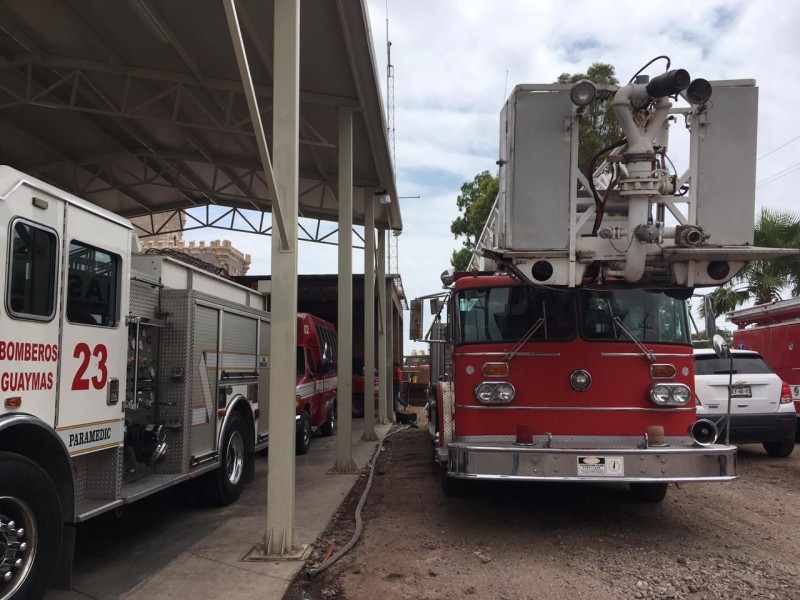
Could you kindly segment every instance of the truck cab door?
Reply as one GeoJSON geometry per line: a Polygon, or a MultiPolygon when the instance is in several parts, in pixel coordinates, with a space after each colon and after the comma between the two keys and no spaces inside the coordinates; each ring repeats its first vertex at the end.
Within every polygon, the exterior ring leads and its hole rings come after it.
{"type": "Polygon", "coordinates": [[[64,211],[64,200],[19,180],[23,174],[3,166],[0,171],[0,262],[4,266],[1,285],[3,299],[0,312],[0,390],[7,402],[0,409],[0,413],[22,412],[34,415],[53,427],[56,417],[56,388],[58,379],[60,299],[58,295],[64,211]]]}
{"type": "Polygon", "coordinates": [[[128,311],[129,280],[130,232],[121,222],[112,221],[79,206],[67,205],[66,214],[65,254],[62,266],[62,287],[64,294],[62,306],[61,363],[57,428],[71,455],[122,445],[124,432],[123,416],[127,353],[127,327],[124,319],[128,311]]]}

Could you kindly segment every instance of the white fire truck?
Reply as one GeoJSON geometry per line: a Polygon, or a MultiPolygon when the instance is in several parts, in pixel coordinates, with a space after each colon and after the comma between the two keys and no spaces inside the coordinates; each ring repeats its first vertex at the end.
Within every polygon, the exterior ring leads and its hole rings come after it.
{"type": "Polygon", "coordinates": [[[266,447],[270,322],[265,295],[169,257],[137,253],[137,241],[129,221],[10,168],[0,166],[0,262],[5,270],[0,279],[0,484],[0,598],[39,599],[53,576],[58,587],[69,585],[76,524],[196,477],[209,501],[221,505],[234,502],[253,473],[253,452],[266,447]]]}
{"type": "MultiPolygon", "coordinates": [[[[752,80],[708,82],[667,66],[668,70],[652,79],[638,74],[627,86],[596,85],[586,80],[570,85],[517,85],[500,114],[499,195],[478,244],[468,273],[443,273],[444,293],[427,296],[437,316],[428,332],[436,385],[428,406],[436,459],[443,465],[445,493],[463,493],[472,480],[626,482],[641,500],[661,501],[670,482],[730,481],[736,478],[736,449],[719,443],[716,424],[696,418],[693,357],[687,303],[696,287],[721,285],[751,260],[781,254],[753,247],[757,90],[752,80]],[[581,123],[603,101],[610,102],[624,137],[596,152],[587,165],[578,165],[581,123]],[[670,125],[685,127],[687,170],[677,173],[668,146],[670,125]]],[[[411,323],[421,323],[420,302],[412,303],[411,323]]]]}

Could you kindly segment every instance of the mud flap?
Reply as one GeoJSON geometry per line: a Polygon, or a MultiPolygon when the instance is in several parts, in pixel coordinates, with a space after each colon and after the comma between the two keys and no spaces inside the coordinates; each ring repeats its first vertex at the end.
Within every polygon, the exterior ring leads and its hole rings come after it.
{"type": "Polygon", "coordinates": [[[255,453],[248,453],[244,468],[243,475],[244,482],[249,484],[253,482],[255,478],[255,453]]]}
{"type": "Polygon", "coordinates": [[[72,590],[72,570],[76,537],[76,526],[71,524],[64,524],[63,529],[60,553],[56,569],[51,584],[51,588],[66,591],[72,590]]]}

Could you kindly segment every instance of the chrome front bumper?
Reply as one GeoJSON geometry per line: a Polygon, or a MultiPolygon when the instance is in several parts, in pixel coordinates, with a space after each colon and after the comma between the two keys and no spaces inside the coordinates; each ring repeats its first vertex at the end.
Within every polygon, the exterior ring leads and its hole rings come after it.
{"type": "Polygon", "coordinates": [[[440,450],[438,458],[446,460],[448,473],[451,477],[488,480],[646,482],[697,482],[730,481],[736,479],[736,447],[717,444],[705,447],[686,444],[673,444],[666,446],[643,448],[622,444],[609,444],[591,448],[586,444],[552,447],[515,445],[509,442],[455,442],[440,450]]]}

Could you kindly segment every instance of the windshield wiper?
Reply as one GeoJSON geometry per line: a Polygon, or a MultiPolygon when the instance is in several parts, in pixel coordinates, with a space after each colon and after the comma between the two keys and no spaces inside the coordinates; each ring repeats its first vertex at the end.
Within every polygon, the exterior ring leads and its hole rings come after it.
{"type": "Polygon", "coordinates": [[[627,328],[619,317],[614,316],[613,321],[631,341],[635,343],[642,352],[645,358],[651,363],[655,363],[656,359],[655,355],[651,350],[644,346],[642,342],[627,328]]]}
{"type": "Polygon", "coordinates": [[[540,317],[531,327],[512,349],[505,354],[504,359],[507,363],[512,360],[522,347],[545,322],[544,318],[540,317]]]}

